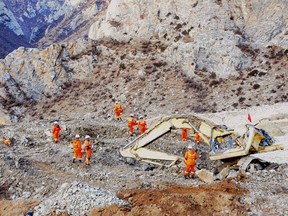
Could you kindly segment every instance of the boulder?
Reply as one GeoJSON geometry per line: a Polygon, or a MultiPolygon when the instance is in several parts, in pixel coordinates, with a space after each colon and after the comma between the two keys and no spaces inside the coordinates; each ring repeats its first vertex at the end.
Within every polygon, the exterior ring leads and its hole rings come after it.
{"type": "Polygon", "coordinates": [[[214,181],[215,178],[213,173],[205,169],[200,170],[196,171],[196,174],[200,180],[206,183],[210,183],[214,181]]]}
{"type": "Polygon", "coordinates": [[[221,170],[221,171],[217,176],[219,180],[223,180],[228,176],[230,169],[227,167],[221,170]]]}

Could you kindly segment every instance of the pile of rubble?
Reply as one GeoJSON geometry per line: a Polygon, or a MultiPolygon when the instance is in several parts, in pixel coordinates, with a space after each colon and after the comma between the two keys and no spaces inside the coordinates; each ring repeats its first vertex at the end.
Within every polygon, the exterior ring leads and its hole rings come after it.
{"type": "Polygon", "coordinates": [[[48,214],[52,209],[56,209],[60,212],[66,212],[72,216],[82,215],[89,212],[91,208],[102,207],[113,204],[121,205],[125,205],[125,202],[117,198],[115,194],[106,190],[105,191],[97,187],[92,186],[84,183],[78,182],[74,182],[70,184],[66,183],[62,184],[57,193],[43,200],[41,204],[35,208],[35,216],[39,216],[48,214]]]}

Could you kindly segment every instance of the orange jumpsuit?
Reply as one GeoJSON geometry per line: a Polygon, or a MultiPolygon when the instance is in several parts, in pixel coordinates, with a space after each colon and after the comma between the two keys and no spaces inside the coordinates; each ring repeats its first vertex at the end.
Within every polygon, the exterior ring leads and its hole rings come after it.
{"type": "Polygon", "coordinates": [[[188,128],[182,128],[181,131],[182,131],[181,135],[182,141],[186,141],[187,140],[188,132],[188,128]]]}
{"type": "Polygon", "coordinates": [[[194,174],[194,171],[196,160],[198,157],[197,153],[190,149],[188,149],[185,154],[185,158],[184,156],[185,161],[184,161],[186,165],[186,170],[185,168],[184,176],[187,177],[189,173],[190,170],[191,178],[194,174]]]}
{"type": "Polygon", "coordinates": [[[86,147],[84,147],[86,151],[86,159],[85,163],[86,165],[90,165],[90,160],[92,153],[92,147],[90,143],[90,142],[91,141],[86,139],[84,143],[84,146],[86,147]]]}
{"type": "Polygon", "coordinates": [[[196,144],[199,144],[200,142],[200,137],[198,132],[195,133],[196,144]]]}
{"type": "Polygon", "coordinates": [[[137,123],[133,117],[131,117],[128,121],[128,126],[130,130],[129,133],[129,134],[131,137],[134,131],[134,128],[133,127],[137,125],[137,123]]]}
{"type": "Polygon", "coordinates": [[[120,104],[116,104],[114,109],[116,117],[117,120],[121,120],[121,113],[123,109],[121,105],[120,104]]]}
{"type": "Polygon", "coordinates": [[[57,143],[59,139],[59,134],[61,130],[61,127],[58,125],[53,125],[52,131],[54,142],[56,142],[57,143]]]}
{"type": "Polygon", "coordinates": [[[146,121],[142,119],[141,118],[138,122],[138,126],[140,131],[140,135],[141,134],[145,133],[147,124],[146,125],[146,121]]]}
{"type": "Polygon", "coordinates": [[[3,136],[3,142],[4,144],[9,146],[11,143],[11,141],[7,138],[3,136]]]}
{"type": "Polygon", "coordinates": [[[74,153],[73,162],[78,158],[81,162],[82,158],[82,151],[81,142],[79,138],[77,138],[73,141],[73,145],[74,153]]]}

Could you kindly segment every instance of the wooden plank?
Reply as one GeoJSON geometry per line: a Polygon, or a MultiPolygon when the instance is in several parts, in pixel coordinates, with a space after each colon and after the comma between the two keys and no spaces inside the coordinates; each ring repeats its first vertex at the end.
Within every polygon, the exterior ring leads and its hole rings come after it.
{"type": "Polygon", "coordinates": [[[262,147],[264,146],[259,146],[259,151],[258,149],[257,153],[267,152],[271,151],[282,150],[284,149],[284,145],[282,144],[278,144],[269,146],[262,147]]]}

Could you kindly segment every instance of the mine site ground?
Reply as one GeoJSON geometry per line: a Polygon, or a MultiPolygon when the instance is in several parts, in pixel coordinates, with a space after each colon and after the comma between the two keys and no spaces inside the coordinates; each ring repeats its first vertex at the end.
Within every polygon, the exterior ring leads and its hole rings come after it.
{"type": "MultiPolygon", "coordinates": [[[[183,179],[184,166],[182,162],[171,168],[157,166],[137,161],[127,160],[120,155],[119,149],[123,147],[137,136],[137,130],[134,137],[129,137],[126,120],[117,123],[113,118],[101,120],[80,118],[60,119],[59,121],[63,129],[61,134],[59,143],[53,143],[51,139],[51,127],[53,123],[53,117],[36,121],[31,116],[18,123],[2,127],[1,131],[11,138],[12,143],[10,147],[0,144],[0,179],[1,185],[0,196],[0,215],[23,215],[30,209],[35,210],[35,215],[180,215],[287,215],[288,171],[287,163],[276,163],[254,162],[257,169],[251,169],[246,172],[240,172],[235,165],[236,160],[214,161],[209,160],[209,147],[204,142],[197,146],[197,152],[200,156],[197,162],[196,170],[206,169],[216,176],[215,181],[207,184],[197,177],[192,179],[183,179]],[[71,142],[77,132],[82,138],[88,133],[92,138],[93,152],[91,167],[85,166],[83,162],[72,163],[73,151],[71,142]],[[219,174],[225,167],[229,168],[227,178],[218,179],[219,174]]],[[[246,113],[251,112],[255,121],[267,116],[271,118],[287,118],[287,103],[271,106],[264,106],[236,112],[227,112],[201,115],[216,122],[224,123],[241,131],[246,122],[246,113]]],[[[179,131],[174,131],[159,139],[154,144],[156,148],[165,152],[183,156],[188,143],[193,143],[190,137],[187,142],[181,141],[179,131]]]]}

